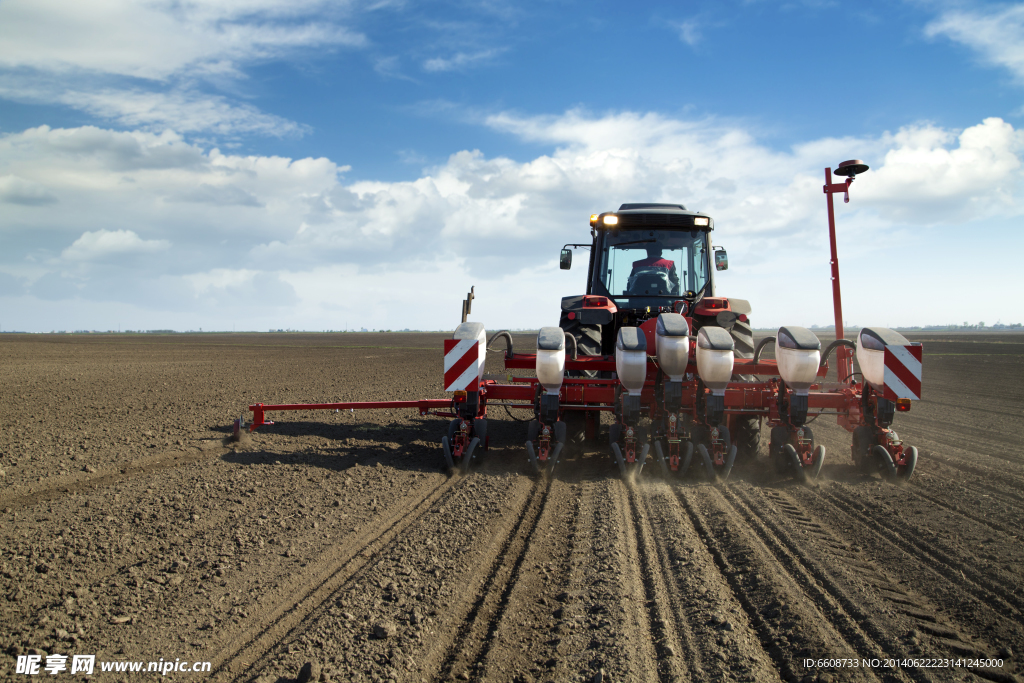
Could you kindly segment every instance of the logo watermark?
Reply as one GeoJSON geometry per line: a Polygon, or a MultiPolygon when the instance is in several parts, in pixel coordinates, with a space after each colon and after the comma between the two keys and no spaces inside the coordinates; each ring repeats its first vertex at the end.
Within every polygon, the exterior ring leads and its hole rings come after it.
{"type": "Polygon", "coordinates": [[[165,676],[171,673],[210,673],[212,666],[211,662],[190,661],[177,658],[173,660],[160,658],[156,661],[97,661],[96,655],[70,655],[55,654],[51,655],[17,655],[15,673],[32,676],[41,675],[57,675],[62,673],[92,675],[96,673],[151,673],[165,676]]]}

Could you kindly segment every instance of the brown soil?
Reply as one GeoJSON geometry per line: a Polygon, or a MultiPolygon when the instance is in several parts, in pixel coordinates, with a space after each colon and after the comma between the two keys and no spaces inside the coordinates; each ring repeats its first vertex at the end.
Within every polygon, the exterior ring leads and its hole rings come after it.
{"type": "MultiPolygon", "coordinates": [[[[442,397],[439,334],[417,334],[76,336],[0,335],[0,404],[5,408],[0,441],[0,596],[0,645],[7,654],[3,675],[15,681],[14,655],[28,653],[93,654],[105,661],[180,659],[212,662],[214,680],[295,680],[306,662],[325,681],[646,681],[1015,680],[1024,646],[1024,512],[1024,459],[1019,432],[1024,416],[1024,337],[1017,335],[925,335],[925,399],[896,422],[901,437],[922,449],[917,474],[902,487],[857,472],[850,461],[848,434],[825,416],[812,425],[829,452],[819,485],[803,485],[775,476],[762,457],[723,486],[663,479],[649,466],[639,484],[620,481],[603,447],[565,459],[554,479],[527,476],[523,425],[494,409],[490,424],[491,447],[469,476],[447,476],[439,445],[446,421],[401,410],[277,413],[277,422],[237,444],[228,443],[231,421],[253,402],[305,402],[442,397]],[[806,667],[805,659],[856,659],[858,668],[806,667]],[[906,660],[941,658],[960,659],[961,667],[937,668],[906,660]],[[1002,668],[982,668],[967,660],[1001,658],[1002,668]]],[[[490,355],[490,371],[501,372],[500,354],[490,355]]],[[[532,348],[532,338],[516,337],[517,348],[532,348]]]]}

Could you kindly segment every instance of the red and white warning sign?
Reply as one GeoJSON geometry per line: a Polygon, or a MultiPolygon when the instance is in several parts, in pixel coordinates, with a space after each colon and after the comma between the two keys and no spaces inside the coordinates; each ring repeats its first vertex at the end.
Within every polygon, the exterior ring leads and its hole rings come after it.
{"type": "Polygon", "coordinates": [[[886,345],[884,353],[884,397],[890,400],[901,398],[918,400],[921,396],[923,345],[886,345]]]}
{"type": "Polygon", "coordinates": [[[479,341],[475,339],[450,339],[444,341],[444,381],[445,391],[477,391],[480,371],[480,362],[479,341]]]}

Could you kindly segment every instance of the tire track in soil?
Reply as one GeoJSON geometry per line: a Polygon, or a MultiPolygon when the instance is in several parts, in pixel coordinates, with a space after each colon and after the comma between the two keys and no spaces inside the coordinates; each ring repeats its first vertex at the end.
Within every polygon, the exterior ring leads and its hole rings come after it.
{"type": "Polygon", "coordinates": [[[1005,610],[1015,613],[1015,618],[1020,619],[1024,613],[1024,600],[1016,594],[1019,587],[1008,585],[991,575],[985,576],[971,565],[953,557],[945,550],[938,548],[935,543],[926,544],[918,540],[914,529],[908,526],[908,520],[900,518],[900,523],[907,531],[903,533],[891,528],[863,510],[867,507],[861,503],[853,500],[845,493],[818,488],[817,492],[820,499],[861,520],[865,525],[900,551],[909,553],[947,580],[959,574],[964,581],[957,586],[971,593],[982,602],[998,606],[1005,610]]]}
{"type": "MultiPolygon", "coordinates": [[[[729,504],[722,492],[712,487],[684,489],[698,500],[692,501],[677,487],[674,492],[706,547],[756,631],[763,647],[773,661],[781,680],[799,681],[809,672],[796,669],[796,662],[805,657],[819,657],[859,659],[861,654],[843,632],[842,625],[837,626],[816,608],[821,602],[816,580],[799,567],[793,567],[791,557],[777,551],[778,545],[766,543],[729,504]],[[698,511],[698,502],[714,509],[706,513],[698,511]],[[775,565],[781,559],[782,567],[775,565]],[[807,604],[816,606],[808,610],[807,604]]],[[[905,680],[893,672],[858,669],[844,669],[845,680],[905,680]]],[[[833,600],[824,600],[828,606],[834,605],[833,600]]]]}
{"type": "MultiPolygon", "coordinates": [[[[898,656],[921,659],[935,656],[942,657],[950,652],[965,657],[992,658],[995,650],[991,645],[971,638],[963,626],[958,626],[952,616],[925,596],[907,587],[904,582],[894,578],[877,564],[859,554],[863,549],[840,539],[836,530],[826,530],[825,526],[812,520],[804,509],[788,495],[777,490],[764,489],[759,491],[765,499],[776,505],[795,525],[832,550],[830,559],[853,575],[853,580],[862,582],[877,590],[872,601],[870,593],[861,598],[866,603],[861,610],[870,614],[883,614],[887,605],[894,608],[904,617],[893,621],[910,628],[908,641],[909,653],[902,646],[898,656]],[[930,649],[920,648],[922,639],[929,641],[930,649]]],[[[968,667],[971,672],[982,678],[1000,683],[1015,683],[1016,677],[1005,670],[973,667],[968,667]]],[[[926,669],[924,673],[935,678],[941,670],[926,669]]]]}
{"type": "Polygon", "coordinates": [[[566,568],[562,584],[563,591],[556,597],[558,605],[553,614],[557,620],[553,642],[557,651],[556,665],[549,673],[549,678],[556,680],[589,680],[604,667],[612,677],[626,680],[622,662],[622,645],[623,629],[610,619],[618,616],[614,604],[623,602],[612,560],[622,562],[622,555],[615,556],[617,546],[613,513],[608,508],[610,482],[606,480],[604,472],[595,472],[601,468],[578,461],[572,463],[573,523],[566,555],[566,568]]]}
{"type": "MultiPolygon", "coordinates": [[[[145,459],[142,465],[122,468],[119,473],[103,473],[71,485],[60,485],[27,494],[7,501],[23,507],[43,504],[52,499],[96,494],[98,489],[142,481],[148,476],[171,469],[179,472],[190,465],[215,463],[226,455],[237,452],[234,448],[217,447],[184,457],[174,452],[158,453],[145,459]]],[[[144,552],[136,554],[121,553],[88,572],[88,585],[94,592],[98,586],[116,576],[126,578],[131,570],[142,568],[152,561],[149,553],[144,552]]],[[[189,524],[187,528],[176,528],[176,543],[183,545],[218,529],[232,531],[238,527],[237,523],[233,525],[221,518],[213,518],[204,515],[201,522],[189,524]]],[[[234,503],[244,504],[246,512],[272,500],[261,501],[254,497],[246,501],[232,499],[234,503]]],[[[361,465],[368,460],[379,459],[379,454],[371,453],[352,458],[350,466],[361,465]]]]}
{"type": "Polygon", "coordinates": [[[666,645],[677,641],[677,630],[673,616],[658,603],[667,601],[667,590],[659,573],[652,565],[651,553],[655,553],[654,562],[658,561],[650,534],[649,520],[643,517],[636,500],[635,483],[616,479],[612,493],[614,508],[619,519],[632,521],[624,527],[628,573],[625,586],[632,592],[631,624],[626,626],[640,641],[639,651],[635,653],[637,670],[629,680],[649,680],[670,681],[682,679],[680,666],[675,657],[660,658],[658,654],[666,654],[666,645]]]}
{"type": "Polygon", "coordinates": [[[917,488],[905,487],[903,491],[909,494],[961,517],[965,518],[999,532],[1012,536],[1016,535],[1013,530],[1002,524],[978,515],[973,514],[962,509],[956,505],[952,505],[935,496],[926,493],[917,488]]]}
{"type": "Polygon", "coordinates": [[[410,526],[425,515],[443,498],[449,497],[466,480],[462,476],[447,479],[421,496],[412,504],[400,507],[396,513],[379,521],[352,540],[340,546],[316,562],[297,580],[293,589],[284,595],[265,597],[272,604],[247,622],[249,626],[241,632],[227,635],[217,654],[210,659],[213,664],[212,677],[217,680],[243,680],[254,665],[306,617],[370,564],[373,558],[410,526]]]}
{"type": "Polygon", "coordinates": [[[482,598],[478,578],[488,571],[501,569],[500,551],[515,539],[513,529],[521,529],[522,515],[527,515],[530,502],[537,503],[537,482],[512,473],[507,466],[487,459],[473,475],[459,478],[466,483],[432,505],[429,515],[422,515],[376,554],[373,560],[321,602],[255,662],[246,677],[259,674],[259,682],[293,678],[305,661],[321,661],[325,674],[334,680],[354,681],[403,680],[438,680],[440,668],[451,656],[473,608],[482,598]],[[378,627],[389,629],[379,634],[378,627]]]}
{"type": "Polygon", "coordinates": [[[963,462],[959,459],[940,455],[933,452],[934,451],[920,451],[919,463],[923,459],[933,460],[955,470],[980,477],[981,481],[969,482],[1002,497],[1009,498],[1018,503],[1024,503],[1024,497],[1017,491],[1024,491],[1024,477],[1006,471],[1006,467],[1000,468],[994,467],[990,468],[963,462]],[[989,483],[995,479],[1008,485],[1006,489],[993,487],[989,483]]]}
{"type": "Polygon", "coordinates": [[[500,608],[490,621],[486,642],[482,643],[476,665],[479,679],[489,681],[528,680],[532,677],[558,677],[558,670],[571,676],[572,666],[567,667],[559,633],[564,625],[565,610],[562,605],[568,598],[570,559],[577,541],[580,506],[576,493],[578,486],[555,478],[549,484],[548,498],[524,549],[525,553],[514,570],[514,579],[503,592],[500,608]]]}
{"type": "Polygon", "coordinates": [[[645,481],[640,488],[658,555],[658,566],[663,575],[680,643],[685,653],[689,678],[699,680],[723,680],[734,677],[744,680],[768,681],[777,680],[779,676],[757,633],[707,549],[691,545],[700,536],[673,493],[671,485],[665,482],[645,481]],[[736,622],[732,628],[734,635],[730,635],[730,619],[736,622]]]}
{"type": "MultiPolygon", "coordinates": [[[[828,614],[833,625],[861,655],[879,659],[890,657],[907,658],[909,654],[896,635],[882,626],[873,615],[877,613],[877,605],[865,605],[863,599],[855,599],[853,591],[842,586],[842,580],[826,569],[822,561],[816,561],[808,551],[795,540],[795,536],[772,519],[764,504],[764,497],[759,503],[752,500],[753,496],[741,489],[722,489],[722,495],[748,522],[750,526],[791,575],[802,574],[809,576],[811,580],[804,582],[806,592],[823,614],[828,614]]],[[[834,548],[841,547],[823,527],[797,511],[793,514],[802,524],[804,532],[815,540],[826,542],[834,548]]],[[[927,670],[914,668],[906,671],[911,678],[918,681],[934,680],[927,670]]]]}
{"type": "Polygon", "coordinates": [[[539,527],[539,522],[545,511],[554,480],[544,477],[537,479],[523,507],[519,512],[515,523],[504,539],[498,552],[494,557],[478,591],[478,596],[455,630],[455,634],[447,648],[450,653],[441,663],[437,674],[432,677],[436,680],[449,680],[457,673],[473,671],[477,663],[483,661],[492,647],[495,634],[509,604],[511,594],[523,573],[523,564],[539,527]]]}
{"type": "Polygon", "coordinates": [[[677,614],[681,613],[683,606],[676,591],[670,589],[674,584],[666,575],[669,565],[669,559],[662,548],[657,545],[651,521],[651,511],[649,503],[641,494],[636,483],[630,480],[627,487],[635,543],[630,549],[637,560],[636,566],[646,599],[647,617],[647,629],[651,636],[656,652],[654,663],[659,679],[665,681],[677,681],[682,679],[684,670],[675,649],[677,643],[686,653],[685,659],[690,678],[698,678],[702,670],[699,655],[693,645],[692,637],[685,625],[677,624],[677,614]]]}
{"type": "Polygon", "coordinates": [[[660,681],[681,681],[684,677],[699,678],[703,670],[700,654],[694,646],[692,634],[685,624],[679,624],[676,617],[682,613],[683,604],[671,578],[666,575],[671,562],[662,548],[655,539],[657,535],[652,527],[652,513],[649,501],[638,489],[637,483],[631,481],[627,485],[628,502],[632,520],[634,543],[631,547],[631,560],[635,557],[637,574],[645,592],[648,628],[657,652],[654,662],[660,681]],[[688,664],[687,677],[675,650],[678,645],[686,652],[685,660],[688,664]]]}
{"type": "Polygon", "coordinates": [[[75,493],[90,493],[101,487],[110,487],[140,475],[146,475],[168,469],[192,464],[196,462],[224,456],[233,449],[216,446],[211,449],[201,450],[197,453],[165,452],[134,461],[120,468],[115,472],[101,472],[69,482],[43,482],[44,486],[37,490],[24,490],[31,487],[20,487],[16,490],[7,491],[0,499],[0,508],[9,508],[17,510],[75,493]]]}

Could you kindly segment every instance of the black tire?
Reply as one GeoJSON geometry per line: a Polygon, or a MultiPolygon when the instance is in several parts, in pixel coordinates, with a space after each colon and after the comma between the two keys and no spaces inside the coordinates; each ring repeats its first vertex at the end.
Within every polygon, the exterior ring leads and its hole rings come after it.
{"type": "Polygon", "coordinates": [[[877,461],[881,463],[880,469],[884,479],[890,480],[895,478],[897,470],[891,456],[886,448],[881,445],[877,444],[872,447],[872,453],[877,461]]]}
{"type": "Polygon", "coordinates": [[[474,435],[480,439],[479,447],[484,451],[488,451],[487,426],[487,418],[475,418],[473,422],[473,429],[474,435]]]}
{"type": "Polygon", "coordinates": [[[696,449],[700,455],[705,466],[705,469],[708,480],[713,483],[717,482],[718,478],[715,469],[709,453],[706,447],[703,443],[697,444],[696,449]]]}
{"type": "MultiPolygon", "coordinates": [[[[602,345],[602,330],[600,324],[581,324],[578,319],[568,320],[567,313],[563,312],[561,317],[560,324],[561,329],[575,338],[578,356],[594,356],[601,355],[602,345]]],[[[567,376],[593,379],[597,378],[597,371],[567,371],[567,376]]]]}
{"type": "Polygon", "coordinates": [[[771,433],[769,449],[769,456],[773,464],[777,474],[783,475],[790,471],[793,464],[785,450],[785,445],[787,445],[789,440],[789,434],[788,430],[780,425],[772,429],[771,433]]]}
{"type": "Polygon", "coordinates": [[[739,358],[752,358],[755,347],[752,329],[748,318],[747,322],[737,320],[729,331],[734,341],[735,349],[735,356],[739,358]]]}
{"type": "Polygon", "coordinates": [[[918,461],[918,451],[916,447],[910,447],[907,449],[906,460],[906,465],[898,466],[896,471],[896,475],[898,479],[905,482],[912,476],[918,461]]]}
{"type": "Polygon", "coordinates": [[[857,468],[863,471],[868,470],[871,460],[869,453],[871,446],[875,444],[874,429],[869,426],[861,426],[854,429],[852,437],[852,444],[851,451],[854,464],[857,468]]]}
{"type": "Polygon", "coordinates": [[[760,428],[760,419],[756,417],[750,418],[739,417],[734,422],[730,431],[732,442],[737,448],[736,463],[741,465],[755,461],[759,453],[761,437],[760,428]]]}
{"type": "Polygon", "coordinates": [[[791,444],[787,443],[783,445],[783,450],[786,456],[791,462],[791,466],[794,471],[794,475],[797,480],[803,483],[807,483],[807,475],[806,471],[802,465],[801,460],[794,447],[791,444]]]}
{"type": "Polygon", "coordinates": [[[536,419],[529,422],[527,429],[527,441],[536,442],[540,432],[540,423],[536,419]]]}

